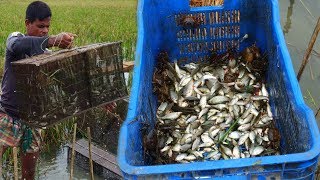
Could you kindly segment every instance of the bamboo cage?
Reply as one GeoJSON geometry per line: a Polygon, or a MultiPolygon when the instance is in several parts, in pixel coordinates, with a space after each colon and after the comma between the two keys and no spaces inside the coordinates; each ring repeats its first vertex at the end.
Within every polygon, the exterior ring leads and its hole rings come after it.
{"type": "Polygon", "coordinates": [[[95,107],[114,101],[127,95],[122,66],[122,61],[121,42],[116,42],[112,43],[103,43],[93,44],[68,50],[63,50],[49,54],[44,54],[17,61],[12,63],[13,69],[16,79],[16,95],[19,101],[18,108],[22,121],[33,127],[46,127],[52,125],[70,117],[81,113],[95,107]]]}

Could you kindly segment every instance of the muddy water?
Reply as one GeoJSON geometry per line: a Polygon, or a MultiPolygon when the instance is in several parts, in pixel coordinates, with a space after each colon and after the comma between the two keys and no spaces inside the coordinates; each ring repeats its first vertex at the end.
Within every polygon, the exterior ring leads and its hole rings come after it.
{"type": "MultiPolygon", "coordinates": [[[[305,50],[306,49],[310,39],[318,17],[320,16],[320,0],[279,0],[281,20],[281,24],[294,67],[295,71],[298,72],[305,50]]],[[[320,38],[319,38],[314,47],[315,52],[313,52],[310,61],[305,70],[300,82],[300,86],[307,104],[315,111],[320,107],[320,98],[319,94],[320,86],[320,38]]],[[[69,179],[69,166],[67,162],[67,151],[65,147],[57,147],[59,148],[54,148],[50,154],[42,155],[41,158],[38,175],[40,179],[69,179]]],[[[89,179],[89,173],[79,168],[75,167],[75,179],[89,179]]],[[[104,179],[98,176],[97,175],[95,179],[104,179]]],[[[320,115],[318,118],[318,124],[320,124],[320,115]]]]}

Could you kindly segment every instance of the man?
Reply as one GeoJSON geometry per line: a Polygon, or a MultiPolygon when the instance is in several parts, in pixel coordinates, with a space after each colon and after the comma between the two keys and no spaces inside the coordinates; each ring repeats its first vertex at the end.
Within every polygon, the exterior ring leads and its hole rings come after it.
{"type": "Polygon", "coordinates": [[[32,2],[28,7],[27,6],[25,24],[26,28],[26,34],[24,34],[17,32],[10,34],[6,43],[6,52],[3,78],[2,83],[2,93],[0,101],[0,143],[3,147],[3,152],[7,147],[20,146],[22,167],[22,179],[34,179],[36,167],[36,163],[39,155],[39,149],[41,140],[40,129],[31,129],[25,125],[21,124],[17,108],[17,101],[15,93],[16,86],[15,78],[12,69],[11,62],[23,59],[32,56],[41,54],[45,52],[47,48],[53,47],[53,46],[61,48],[71,48],[75,35],[71,33],[62,33],[52,36],[48,36],[51,18],[51,11],[49,7],[46,3],[39,1],[32,2]]]}

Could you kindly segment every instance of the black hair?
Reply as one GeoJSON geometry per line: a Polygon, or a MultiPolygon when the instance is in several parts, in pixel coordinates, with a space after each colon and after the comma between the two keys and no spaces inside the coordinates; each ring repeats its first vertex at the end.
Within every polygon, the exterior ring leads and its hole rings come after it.
{"type": "Polygon", "coordinates": [[[27,19],[31,22],[33,22],[38,19],[39,20],[41,21],[45,19],[46,18],[51,17],[51,10],[49,6],[45,3],[41,1],[35,1],[31,3],[30,3],[27,8],[26,13],[26,19],[27,19]]]}

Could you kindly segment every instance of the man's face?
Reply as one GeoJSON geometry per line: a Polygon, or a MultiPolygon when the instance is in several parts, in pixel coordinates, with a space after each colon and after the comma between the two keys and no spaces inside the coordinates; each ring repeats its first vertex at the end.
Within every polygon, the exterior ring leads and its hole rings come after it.
{"type": "Polygon", "coordinates": [[[36,36],[40,37],[48,35],[50,24],[50,22],[51,18],[49,17],[41,21],[38,19],[37,19],[33,22],[31,22],[27,19],[25,22],[26,27],[27,31],[27,35],[32,36],[36,36]]]}

